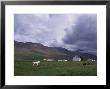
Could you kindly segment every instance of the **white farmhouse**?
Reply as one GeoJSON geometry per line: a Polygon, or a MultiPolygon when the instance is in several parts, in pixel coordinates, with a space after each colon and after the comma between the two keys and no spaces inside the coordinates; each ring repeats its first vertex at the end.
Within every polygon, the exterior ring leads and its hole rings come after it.
{"type": "Polygon", "coordinates": [[[47,61],[54,61],[54,59],[47,59],[47,61]]]}
{"type": "Polygon", "coordinates": [[[80,57],[76,55],[76,56],[73,57],[73,61],[81,61],[81,58],[80,57]]]}

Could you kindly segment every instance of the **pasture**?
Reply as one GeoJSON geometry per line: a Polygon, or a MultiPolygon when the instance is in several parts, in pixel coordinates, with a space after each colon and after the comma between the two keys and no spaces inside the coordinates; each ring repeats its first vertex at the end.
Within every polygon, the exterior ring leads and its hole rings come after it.
{"type": "Polygon", "coordinates": [[[25,61],[21,60],[15,60],[14,63],[15,61],[14,66],[14,75],[17,76],[96,76],[97,74],[97,63],[95,62],[93,62],[88,65],[84,65],[82,64],[86,62],[82,61],[80,62],[66,61],[67,62],[63,61],[64,62],[53,61],[49,62],[45,61],[41,61],[41,63],[37,66],[33,66],[32,62],[34,61],[32,60],[25,61]]]}

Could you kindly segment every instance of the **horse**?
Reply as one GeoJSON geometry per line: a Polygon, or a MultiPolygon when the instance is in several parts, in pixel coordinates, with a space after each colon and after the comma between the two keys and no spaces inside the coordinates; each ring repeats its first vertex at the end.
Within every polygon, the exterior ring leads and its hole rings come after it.
{"type": "Polygon", "coordinates": [[[35,63],[38,67],[38,63],[39,65],[40,61],[35,61],[37,62],[32,62],[34,67],[35,63]]]}

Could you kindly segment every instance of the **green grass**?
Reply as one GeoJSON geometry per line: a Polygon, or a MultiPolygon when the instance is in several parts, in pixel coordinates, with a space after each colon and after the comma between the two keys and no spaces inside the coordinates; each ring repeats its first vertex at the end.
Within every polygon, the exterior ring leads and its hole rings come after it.
{"type": "Polygon", "coordinates": [[[37,59],[41,60],[45,57],[40,53],[36,52],[30,50],[30,51],[26,49],[21,49],[23,50],[19,49],[15,48],[17,49],[14,49],[14,56],[15,60],[24,60],[37,59]]]}
{"type": "Polygon", "coordinates": [[[33,66],[32,64],[32,60],[28,61],[15,60],[14,71],[14,75],[17,76],[96,76],[97,74],[97,67],[96,62],[94,62],[88,65],[83,66],[83,64],[82,66],[83,62],[74,62],[70,61],[66,62],[59,62],[55,61],[51,62],[43,62],[43,61],[38,65],[40,66],[33,66]]]}

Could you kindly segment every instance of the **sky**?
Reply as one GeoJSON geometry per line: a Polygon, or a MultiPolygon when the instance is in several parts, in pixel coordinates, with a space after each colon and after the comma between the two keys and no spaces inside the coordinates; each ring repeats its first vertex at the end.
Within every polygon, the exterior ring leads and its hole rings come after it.
{"type": "Polygon", "coordinates": [[[79,51],[87,53],[91,53],[96,55],[97,51],[97,14],[15,14],[14,17],[14,40],[18,41],[19,42],[27,42],[40,43],[46,46],[51,47],[62,47],[68,50],[73,51],[79,51]]]}

